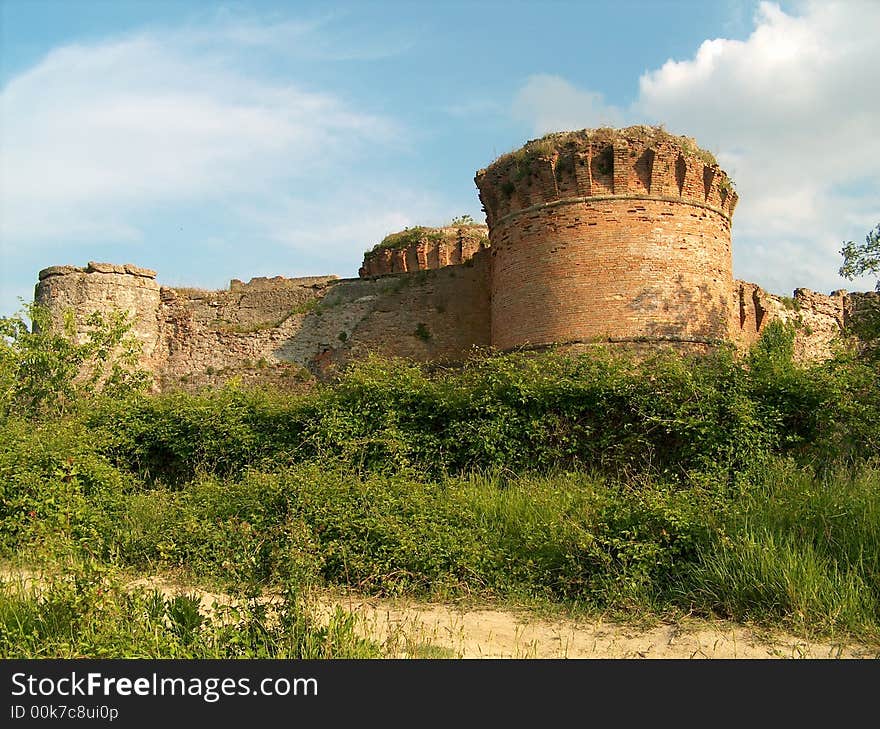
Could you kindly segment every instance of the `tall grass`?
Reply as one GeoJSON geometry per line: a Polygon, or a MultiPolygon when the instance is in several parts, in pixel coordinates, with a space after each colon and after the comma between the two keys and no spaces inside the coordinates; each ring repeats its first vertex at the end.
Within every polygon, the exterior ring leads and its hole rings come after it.
{"type": "Polygon", "coordinates": [[[302,597],[290,591],[271,601],[251,596],[229,604],[215,605],[207,612],[196,594],[165,595],[156,590],[126,589],[122,584],[84,566],[75,576],[52,576],[33,584],[8,580],[0,586],[0,658],[348,658],[378,657],[380,646],[357,635],[355,617],[338,610],[323,621],[302,597]]]}
{"type": "Polygon", "coordinates": [[[708,544],[678,579],[679,599],[697,608],[739,619],[782,619],[804,630],[828,631],[837,628],[875,631],[880,620],[880,471],[874,463],[852,470],[839,467],[818,477],[787,462],[777,460],[743,484],[743,490],[727,510],[724,534],[708,544]]]}
{"type": "MultiPolygon", "coordinates": [[[[535,598],[609,608],[694,610],[737,618],[784,623],[801,630],[876,630],[880,614],[880,473],[874,464],[817,475],[789,460],[775,459],[755,469],[734,488],[708,478],[685,487],[647,478],[617,482],[576,472],[511,478],[492,473],[434,482],[378,475],[360,477],[311,465],[271,474],[252,473],[235,482],[204,481],[166,501],[162,517],[168,539],[176,539],[176,553],[164,557],[165,564],[198,565],[207,573],[234,579],[295,579],[352,586],[374,593],[535,598]],[[217,518],[219,503],[228,518],[217,518]]],[[[110,536],[107,542],[125,544],[125,533],[137,533],[137,521],[133,530],[110,536]]],[[[135,549],[127,558],[138,561],[135,549]]]]}
{"type": "Polygon", "coordinates": [[[686,485],[645,476],[616,480],[575,471],[517,476],[492,471],[430,482],[403,475],[360,474],[311,463],[224,479],[207,474],[182,487],[109,492],[81,502],[47,526],[33,523],[19,535],[23,543],[54,544],[111,564],[150,573],[184,569],[197,578],[235,589],[258,591],[270,585],[341,586],[372,594],[541,601],[602,610],[646,612],[685,611],[788,626],[802,632],[879,634],[880,614],[880,471],[874,463],[817,475],[810,468],[778,457],[751,469],[733,485],[708,473],[686,485]]]}

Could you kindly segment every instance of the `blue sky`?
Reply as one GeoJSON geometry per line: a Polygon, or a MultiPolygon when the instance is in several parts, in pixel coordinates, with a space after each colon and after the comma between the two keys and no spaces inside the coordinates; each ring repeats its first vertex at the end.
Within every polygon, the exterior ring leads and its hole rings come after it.
{"type": "Polygon", "coordinates": [[[837,277],[841,240],[862,238],[880,219],[880,141],[875,71],[880,65],[880,2],[542,2],[400,3],[195,2],[160,0],[0,0],[0,313],[11,313],[31,295],[38,270],[50,265],[108,261],[156,268],[162,284],[223,288],[231,278],[325,274],[355,277],[363,252],[389,232],[417,224],[436,225],[462,214],[483,218],[472,176],[497,156],[551,130],[658,122],[711,150],[734,179],[741,197],[733,229],[735,274],[783,294],[800,285],[817,290],[872,288],[873,280],[849,282],[837,277]]]}

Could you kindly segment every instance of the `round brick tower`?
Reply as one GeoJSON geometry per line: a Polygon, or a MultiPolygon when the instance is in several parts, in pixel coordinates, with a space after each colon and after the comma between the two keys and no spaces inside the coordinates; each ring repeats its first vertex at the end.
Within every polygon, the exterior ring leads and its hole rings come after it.
{"type": "Polygon", "coordinates": [[[492,255],[491,278],[491,343],[502,350],[520,346],[609,340],[712,344],[729,338],[733,288],[730,224],[737,197],[727,176],[709,153],[699,149],[692,138],[672,136],[659,128],[639,126],[618,130],[602,129],[550,134],[500,158],[475,177],[487,219],[492,255]]]}

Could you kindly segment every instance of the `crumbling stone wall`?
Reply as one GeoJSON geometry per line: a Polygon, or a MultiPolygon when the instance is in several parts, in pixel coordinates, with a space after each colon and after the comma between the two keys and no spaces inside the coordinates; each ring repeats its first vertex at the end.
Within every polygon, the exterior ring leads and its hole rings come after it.
{"type": "Polygon", "coordinates": [[[449,226],[438,228],[417,228],[390,235],[385,240],[402,239],[404,245],[396,246],[392,243],[385,245],[381,244],[372,250],[365,253],[363,264],[359,271],[361,277],[434,269],[464,263],[488,245],[488,229],[485,225],[475,225],[449,226]]]}
{"type": "Polygon", "coordinates": [[[493,259],[491,276],[492,344],[499,348],[603,339],[696,342],[727,340],[732,306],[731,218],[737,197],[725,172],[691,141],[647,126],[618,130],[591,130],[547,136],[495,161],[475,177],[487,218],[493,259]]]}
{"type": "Polygon", "coordinates": [[[164,365],[160,315],[160,288],[155,279],[157,272],[129,264],[121,265],[91,262],[84,267],[66,266],[53,266],[38,272],[39,281],[35,288],[35,302],[46,307],[57,325],[61,325],[66,311],[73,311],[76,331],[86,332],[88,318],[96,312],[107,313],[114,309],[122,310],[129,315],[133,324],[131,332],[141,344],[141,364],[154,372],[164,365]]]}
{"type": "Polygon", "coordinates": [[[474,346],[489,346],[488,260],[478,257],[463,265],[437,270],[362,279],[339,280],[334,277],[299,279],[252,280],[248,285],[233,281],[229,292],[196,292],[162,289],[162,307],[169,350],[168,362],[162,373],[165,383],[199,380],[205,374],[230,376],[256,366],[268,370],[283,363],[294,363],[321,377],[355,358],[363,358],[370,354],[407,357],[420,361],[457,360],[467,357],[474,346]],[[236,320],[236,312],[247,312],[236,320]]]}
{"type": "Polygon", "coordinates": [[[228,290],[212,291],[183,288],[162,288],[160,313],[164,345],[167,351],[166,362],[159,375],[164,385],[180,382],[209,383],[234,376],[251,369],[266,370],[277,361],[271,354],[286,337],[294,333],[330,283],[337,280],[336,276],[296,278],[256,278],[247,283],[233,279],[228,290]]]}
{"type": "Polygon", "coordinates": [[[756,284],[736,280],[734,295],[737,310],[730,337],[740,351],[745,351],[755,343],[770,323],[777,320],[795,326],[794,356],[797,361],[804,362],[825,360],[832,356],[843,334],[865,337],[866,343],[872,338],[871,333],[863,330],[866,323],[877,320],[872,312],[880,313],[880,294],[875,292],[849,293],[841,289],[826,295],[803,288],[795,289],[791,298],[770,294],[756,284]]]}
{"type": "Polygon", "coordinates": [[[826,359],[831,355],[833,341],[839,337],[844,326],[844,307],[846,292],[836,291],[827,296],[804,288],[796,289],[792,297],[784,297],[771,294],[755,284],[736,280],[734,296],[737,303],[731,338],[739,350],[746,350],[758,340],[770,322],[779,321],[795,325],[795,358],[801,361],[812,361],[826,359]]]}
{"type": "Polygon", "coordinates": [[[844,320],[847,330],[855,335],[858,339],[859,346],[862,352],[880,353],[880,290],[868,292],[852,293],[847,295],[844,302],[844,320]]]}
{"type": "Polygon", "coordinates": [[[233,377],[259,381],[302,376],[305,370],[320,377],[354,359],[374,354],[406,357],[419,361],[457,361],[468,357],[475,347],[487,347],[490,342],[488,257],[478,254],[460,265],[413,273],[340,280],[334,276],[299,278],[256,278],[246,283],[233,279],[229,290],[213,291],[183,288],[158,287],[153,272],[131,266],[91,263],[87,268],[55,267],[42,272],[35,299],[48,307],[59,323],[67,308],[75,312],[77,328],[84,331],[86,319],[95,310],[123,309],[134,316],[134,332],[145,346],[142,364],[154,374],[159,388],[189,387],[218,384],[233,377]]]}

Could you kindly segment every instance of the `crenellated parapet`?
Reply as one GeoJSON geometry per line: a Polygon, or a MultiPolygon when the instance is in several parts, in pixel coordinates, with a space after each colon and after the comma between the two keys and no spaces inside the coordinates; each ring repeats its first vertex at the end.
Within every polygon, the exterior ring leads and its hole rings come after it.
{"type": "Polygon", "coordinates": [[[363,264],[359,271],[361,277],[428,270],[465,263],[489,244],[487,227],[479,224],[445,226],[440,228],[414,227],[388,236],[372,250],[365,253],[363,264]]]}
{"type": "Polygon", "coordinates": [[[715,211],[731,220],[738,198],[731,181],[709,152],[700,149],[692,138],[672,135],[657,127],[636,126],[623,129],[600,129],[555,133],[527,143],[520,150],[504,155],[475,175],[489,226],[506,219],[544,206],[570,204],[585,200],[636,200],[646,198],[689,203],[715,211]]]}

